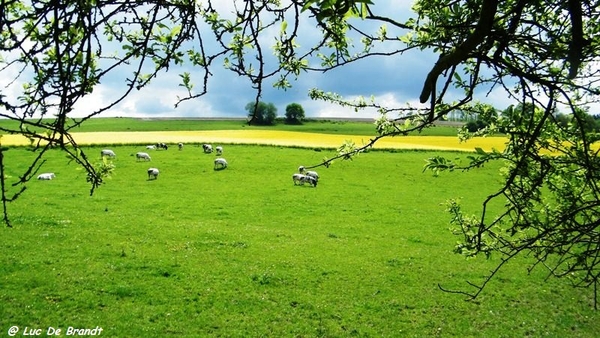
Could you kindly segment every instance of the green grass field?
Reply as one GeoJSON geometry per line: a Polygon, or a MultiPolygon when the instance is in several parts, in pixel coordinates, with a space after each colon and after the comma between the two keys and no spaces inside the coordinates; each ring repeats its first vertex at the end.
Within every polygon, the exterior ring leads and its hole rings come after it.
{"type": "MultiPolygon", "coordinates": [[[[438,284],[452,289],[469,287],[464,281],[479,282],[499,258],[467,260],[451,252],[457,239],[448,231],[450,215],[444,211],[443,201],[461,196],[466,210],[477,213],[480,201],[499,184],[498,167],[491,166],[469,173],[458,172],[437,177],[421,171],[426,158],[440,153],[429,151],[373,151],[359,155],[354,161],[339,161],[329,168],[317,168],[321,177],[318,187],[294,186],[291,177],[299,165],[312,165],[333,153],[288,147],[226,144],[224,155],[230,165],[226,170],[213,171],[214,154],[204,154],[198,146],[152,152],[152,163],[137,162],[132,155],[145,147],[133,145],[113,147],[117,154],[115,174],[91,198],[84,174],[60,152],[51,150],[41,171],[56,172],[56,180],[29,182],[25,194],[9,206],[14,228],[3,228],[0,249],[0,333],[4,337],[11,327],[42,329],[44,337],[48,327],[61,328],[103,328],[102,336],[114,337],[512,337],[597,337],[600,327],[597,313],[593,311],[592,290],[572,289],[565,281],[545,280],[545,271],[538,269],[527,275],[527,257],[507,265],[476,301],[464,301],[464,297],[439,291],[438,284]],[[158,180],[147,180],[146,169],[152,165],[162,170],[158,180]]],[[[7,179],[14,181],[35,154],[20,146],[6,151],[7,179]]],[[[89,154],[99,155],[101,146],[85,148],[89,154]]]]}
{"type": "MultiPolygon", "coordinates": [[[[373,121],[360,122],[348,121],[309,120],[301,125],[289,125],[279,122],[274,126],[248,126],[244,120],[221,120],[199,119],[153,119],[131,118],[94,118],[84,122],[80,127],[72,128],[71,132],[109,132],[154,131],[194,131],[217,130],[272,130],[293,131],[313,133],[330,134],[372,135],[376,132],[373,121]]],[[[456,127],[446,126],[426,128],[422,133],[413,133],[410,135],[435,136],[456,136],[456,127]]],[[[18,122],[7,120],[0,120],[0,128],[7,128],[18,129],[18,122]]]]}

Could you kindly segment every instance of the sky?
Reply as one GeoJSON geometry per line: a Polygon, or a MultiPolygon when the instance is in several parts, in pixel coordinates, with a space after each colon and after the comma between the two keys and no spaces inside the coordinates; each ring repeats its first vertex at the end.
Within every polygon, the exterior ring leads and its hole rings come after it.
{"type": "MultiPolygon", "coordinates": [[[[355,98],[361,95],[368,99],[373,95],[378,102],[391,107],[405,106],[408,102],[412,107],[426,107],[417,101],[427,73],[438,58],[430,51],[410,51],[400,55],[386,58],[382,57],[370,58],[323,73],[302,73],[296,81],[292,82],[292,89],[284,90],[272,88],[273,79],[266,81],[261,101],[273,103],[277,107],[279,116],[283,116],[287,105],[291,103],[298,103],[302,105],[307,117],[331,118],[348,117],[374,118],[379,115],[373,110],[355,112],[353,108],[343,107],[325,102],[311,100],[308,96],[308,91],[312,88],[318,88],[326,92],[334,92],[347,99],[355,98]]],[[[212,74],[208,84],[208,93],[199,98],[184,102],[174,108],[179,96],[185,96],[184,89],[177,85],[180,83],[179,72],[188,72],[199,82],[201,73],[188,65],[173,67],[167,72],[160,73],[150,86],[133,92],[119,104],[99,116],[104,117],[246,117],[245,105],[254,100],[256,94],[247,80],[224,68],[218,61],[211,70],[212,74]]],[[[109,75],[94,89],[92,94],[79,100],[71,117],[83,117],[105,104],[114,100],[125,88],[125,77],[131,74],[129,70],[120,70],[109,75]]],[[[380,0],[371,8],[377,13],[381,13],[401,20],[409,17],[411,1],[380,0]]],[[[484,90],[476,93],[476,98],[492,104],[498,108],[503,109],[513,103],[503,91],[498,89],[488,93],[484,90]]],[[[314,21],[305,21],[299,43],[307,46],[318,38],[319,31],[314,27],[314,21]]],[[[232,13],[231,1],[221,1],[218,10],[222,13],[232,13]]],[[[278,26],[271,34],[277,34],[278,26]]]]}

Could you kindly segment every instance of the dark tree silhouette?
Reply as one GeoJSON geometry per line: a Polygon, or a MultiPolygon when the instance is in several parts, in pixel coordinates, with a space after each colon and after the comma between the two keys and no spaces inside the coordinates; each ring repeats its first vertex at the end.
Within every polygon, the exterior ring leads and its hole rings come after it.
{"type": "Polygon", "coordinates": [[[248,113],[249,118],[249,124],[264,125],[273,125],[277,116],[277,109],[273,103],[267,103],[260,101],[257,105],[254,101],[247,104],[245,108],[248,113]]]}
{"type": "Polygon", "coordinates": [[[292,103],[288,105],[287,104],[285,113],[286,119],[286,123],[293,124],[300,124],[305,117],[305,113],[303,108],[300,104],[296,103],[292,103]]]}

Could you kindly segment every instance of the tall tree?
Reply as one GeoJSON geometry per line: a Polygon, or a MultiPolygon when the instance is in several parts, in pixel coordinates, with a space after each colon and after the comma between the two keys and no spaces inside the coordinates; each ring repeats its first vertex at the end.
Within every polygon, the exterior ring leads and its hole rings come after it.
{"type": "Polygon", "coordinates": [[[300,104],[296,103],[292,103],[288,105],[287,104],[285,114],[286,118],[286,122],[292,124],[300,124],[305,117],[305,113],[303,108],[300,104]]]}
{"type": "MultiPolygon", "coordinates": [[[[494,107],[473,100],[475,92],[501,88],[525,109],[514,109],[508,117],[498,117],[477,134],[491,133],[500,129],[508,134],[506,149],[489,152],[478,151],[469,164],[463,166],[448,159],[432,158],[427,167],[436,171],[476,168],[492,160],[504,163],[504,186],[485,200],[479,217],[466,217],[457,203],[451,203],[452,221],[463,240],[455,250],[468,256],[497,253],[503,257],[498,269],[518,254],[529,254],[537,259],[534,266],[546,266],[552,276],[568,276],[576,285],[597,287],[600,274],[600,193],[598,185],[600,169],[596,145],[597,134],[588,131],[580,107],[599,100],[600,0],[559,0],[416,0],[407,19],[389,16],[386,7],[370,0],[231,1],[155,1],[31,1],[1,0],[0,13],[0,72],[8,85],[0,89],[1,117],[18,121],[18,127],[2,131],[28,136],[40,150],[30,168],[14,182],[7,182],[3,174],[5,149],[0,147],[0,180],[5,219],[7,202],[22,192],[22,187],[33,176],[49,147],[60,147],[88,171],[92,189],[101,184],[105,170],[90,163],[69,132],[88,119],[109,110],[135,90],[141,90],[172,66],[186,63],[196,66],[198,73],[181,73],[181,85],[188,92],[179,102],[204,96],[212,69],[220,64],[245,79],[256,90],[255,107],[259,104],[265,83],[287,90],[303,72],[324,72],[377,57],[393,58],[395,64],[414,67],[401,61],[410,49],[439,55],[423,80],[419,100],[425,106],[388,106],[374,98],[349,101],[334,93],[314,89],[309,92],[310,97],[360,109],[375,108],[382,114],[376,124],[376,135],[363,148],[345,144],[337,156],[316,165],[327,165],[337,158],[348,158],[385,137],[405,135],[411,131],[424,129],[456,110],[491,116],[494,107]],[[69,118],[78,101],[89,94],[108,74],[128,74],[125,88],[119,97],[92,111],[82,121],[69,118]],[[506,205],[502,213],[490,215],[487,206],[498,198],[506,205]],[[574,122],[565,126],[554,117],[557,109],[572,115],[574,122]],[[303,34],[319,38],[309,41],[303,34]]],[[[496,270],[472,292],[463,291],[476,298],[496,270]]],[[[465,139],[474,135],[464,131],[459,135],[465,139]]]]}

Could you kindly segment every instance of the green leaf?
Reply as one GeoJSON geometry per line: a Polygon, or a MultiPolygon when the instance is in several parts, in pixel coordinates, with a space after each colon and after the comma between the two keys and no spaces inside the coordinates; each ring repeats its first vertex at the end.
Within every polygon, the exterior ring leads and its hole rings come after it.
{"type": "Polygon", "coordinates": [[[455,72],[454,75],[454,77],[457,81],[462,83],[463,81],[458,72],[455,72]]]}

